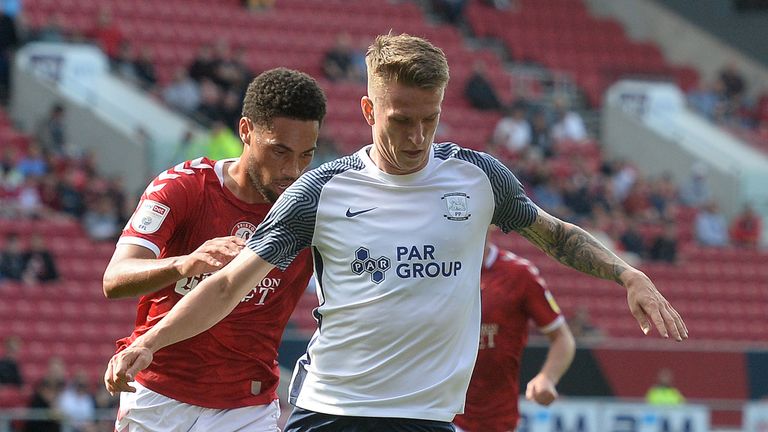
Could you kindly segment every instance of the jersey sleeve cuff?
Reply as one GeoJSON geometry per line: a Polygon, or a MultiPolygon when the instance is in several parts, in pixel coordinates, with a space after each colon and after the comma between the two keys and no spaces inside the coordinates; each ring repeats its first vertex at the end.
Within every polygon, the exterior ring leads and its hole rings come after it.
{"type": "Polygon", "coordinates": [[[121,236],[116,245],[127,244],[131,244],[141,246],[146,248],[150,250],[154,253],[157,258],[160,254],[160,248],[153,243],[145,239],[137,237],[127,236],[121,236]]]}
{"type": "Polygon", "coordinates": [[[539,328],[540,331],[545,334],[549,333],[557,329],[562,326],[565,322],[565,318],[561,315],[558,316],[558,317],[549,324],[545,326],[539,328]]]}

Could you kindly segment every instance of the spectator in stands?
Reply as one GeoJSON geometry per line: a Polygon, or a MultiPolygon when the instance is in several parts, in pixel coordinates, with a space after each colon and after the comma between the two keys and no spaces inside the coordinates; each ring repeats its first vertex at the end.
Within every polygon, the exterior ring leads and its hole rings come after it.
{"type": "Polygon", "coordinates": [[[231,127],[227,127],[222,121],[215,121],[212,127],[207,152],[208,157],[214,160],[220,160],[238,157],[242,153],[243,147],[242,141],[235,134],[231,127]]]}
{"type": "Polygon", "coordinates": [[[213,80],[215,75],[216,61],[214,57],[212,45],[205,44],[200,46],[197,56],[190,65],[188,71],[189,77],[199,83],[205,80],[213,80]]]}
{"type": "Polygon", "coordinates": [[[247,65],[246,56],[247,52],[244,48],[233,49],[222,40],[217,44],[218,50],[218,57],[215,70],[215,76],[214,80],[224,92],[233,91],[240,97],[250,77],[251,72],[247,65]]]}
{"type": "Polygon", "coordinates": [[[52,254],[45,243],[44,237],[38,233],[33,233],[30,238],[30,244],[23,256],[24,256],[24,274],[28,273],[30,269],[34,269],[33,273],[35,281],[40,282],[49,282],[57,280],[59,276],[56,264],[52,254]]]}
{"type": "Polygon", "coordinates": [[[86,33],[86,36],[97,43],[97,44],[111,60],[116,59],[121,48],[125,40],[124,36],[118,25],[114,22],[112,13],[108,8],[104,7],[99,12],[95,27],[86,33]]]}
{"type": "Polygon", "coordinates": [[[533,321],[549,342],[547,356],[540,370],[527,384],[525,393],[526,399],[547,407],[558,398],[557,384],[572,362],[575,351],[575,342],[568,325],[539,271],[532,263],[508,251],[501,250],[491,242],[491,232],[487,238],[481,273],[482,320],[478,355],[467,393],[464,415],[458,415],[454,420],[460,431],[473,432],[515,431],[519,417],[518,411],[519,375],[523,351],[527,342],[529,321],[533,321]]]}
{"type": "Polygon", "coordinates": [[[134,209],[134,202],[129,202],[126,196],[126,188],[122,177],[118,176],[115,176],[106,180],[106,187],[103,193],[104,196],[111,200],[119,218],[121,227],[128,222],[129,216],[134,209]]]}
{"type": "Polygon", "coordinates": [[[719,77],[723,84],[724,96],[730,104],[737,106],[741,104],[746,88],[746,84],[743,75],[738,66],[734,61],[730,61],[719,71],[719,77]]]}
{"type": "Polygon", "coordinates": [[[44,151],[50,152],[58,156],[62,156],[66,153],[67,140],[67,136],[65,120],[65,108],[63,104],[59,103],[55,103],[51,108],[48,115],[41,120],[36,128],[37,134],[37,141],[44,151]]]}
{"type": "Polygon", "coordinates": [[[37,178],[42,177],[47,173],[49,168],[44,155],[40,146],[33,142],[28,147],[26,154],[24,155],[18,160],[16,168],[23,177],[32,177],[37,178]]]}
{"type": "Polygon", "coordinates": [[[64,173],[62,179],[60,179],[57,185],[58,199],[61,211],[74,217],[80,219],[85,211],[85,201],[83,193],[85,186],[86,179],[82,172],[73,167],[69,167],[64,173]]]}
{"type": "Polygon", "coordinates": [[[112,60],[112,69],[115,74],[124,80],[132,84],[136,85],[140,84],[139,72],[137,66],[137,58],[134,47],[129,41],[125,41],[120,46],[116,55],[112,60]]]}
{"type": "Polygon", "coordinates": [[[696,238],[700,244],[706,246],[723,247],[728,245],[728,229],[726,220],[724,216],[719,210],[719,205],[715,201],[711,201],[700,209],[695,219],[695,232],[696,238]]]}
{"type": "Polygon", "coordinates": [[[666,223],[661,234],[655,237],[652,241],[649,251],[649,259],[656,261],[662,261],[670,263],[676,262],[678,246],[677,229],[674,223],[666,223]]]}
{"type": "Polygon", "coordinates": [[[323,59],[322,68],[324,76],[331,81],[337,82],[348,81],[359,81],[360,77],[356,75],[358,69],[355,64],[355,55],[350,36],[346,33],[342,33],[337,36],[334,44],[325,54],[323,59]]]}
{"type": "Polygon", "coordinates": [[[464,95],[471,106],[479,110],[488,111],[502,111],[503,105],[496,91],[487,76],[485,63],[481,61],[476,61],[473,66],[473,70],[464,87],[464,95]]]}
{"type": "Polygon", "coordinates": [[[762,232],[762,222],[760,217],[754,210],[751,205],[747,204],[744,208],[741,213],[736,216],[732,222],[729,230],[731,242],[737,246],[748,248],[756,248],[761,238],[762,232]]]}
{"type": "Polygon", "coordinates": [[[644,240],[638,228],[638,223],[636,219],[629,217],[631,218],[624,218],[622,222],[624,226],[619,235],[619,239],[622,249],[635,254],[639,257],[643,257],[646,256],[646,249],[644,240]]]}
{"type": "Polygon", "coordinates": [[[5,243],[0,254],[0,274],[3,279],[15,281],[20,281],[22,277],[24,269],[24,257],[21,242],[17,233],[11,232],[6,235],[5,243]]]}
{"type": "Polygon", "coordinates": [[[689,180],[681,187],[680,194],[681,199],[684,204],[691,207],[700,207],[712,201],[712,194],[707,180],[708,168],[702,162],[697,162],[692,165],[689,180]]]}
{"type": "Polygon", "coordinates": [[[14,386],[19,388],[23,386],[24,382],[23,376],[21,372],[21,368],[18,359],[19,353],[21,349],[21,340],[18,336],[12,335],[5,339],[3,356],[0,360],[0,388],[6,385],[10,386],[14,386]]]}
{"type": "Polygon", "coordinates": [[[51,356],[48,360],[48,366],[45,374],[42,379],[47,381],[53,385],[57,391],[57,393],[63,390],[67,383],[67,368],[62,358],[58,356],[51,356]]]}
{"type": "Polygon", "coordinates": [[[554,155],[554,140],[551,131],[552,131],[547,114],[544,109],[537,109],[533,114],[531,120],[531,148],[540,153],[544,158],[549,159],[554,155]]]}
{"type": "Polygon", "coordinates": [[[514,159],[530,145],[531,135],[531,126],[527,119],[527,111],[525,106],[521,103],[516,103],[513,107],[508,110],[503,118],[501,118],[495,127],[490,145],[489,151],[496,153],[503,162],[509,159],[514,159]]]}
{"type": "Polygon", "coordinates": [[[164,102],[173,108],[178,110],[188,115],[194,112],[198,107],[200,103],[201,97],[199,85],[190,77],[184,68],[178,68],[175,73],[173,81],[163,90],[162,95],[164,102]]]}
{"type": "Polygon", "coordinates": [[[17,217],[25,219],[38,219],[45,215],[47,210],[44,206],[40,192],[40,180],[36,177],[27,177],[18,190],[16,195],[15,208],[17,217]]]}
{"type": "Polygon", "coordinates": [[[200,93],[201,97],[200,102],[196,110],[192,113],[192,117],[206,127],[210,127],[214,121],[222,119],[221,105],[223,94],[221,90],[212,80],[204,79],[200,84],[200,93]]]}
{"type": "Polygon", "coordinates": [[[65,217],[69,216],[61,212],[61,205],[59,193],[60,180],[56,173],[51,172],[44,176],[39,183],[39,190],[41,202],[42,202],[46,209],[52,210],[51,214],[55,214],[61,217],[65,217]]]}
{"type": "Polygon", "coordinates": [[[570,109],[568,101],[563,97],[556,97],[553,104],[555,115],[555,120],[552,126],[552,137],[557,141],[568,141],[580,143],[586,141],[588,137],[586,127],[582,118],[578,113],[570,109]]]}
{"type": "Polygon", "coordinates": [[[590,216],[592,213],[594,202],[591,198],[589,191],[589,184],[586,178],[578,176],[573,176],[564,181],[563,197],[564,203],[571,213],[573,220],[577,223],[590,216]]]}
{"type": "Polygon", "coordinates": [[[12,176],[18,176],[15,172],[17,167],[18,149],[14,146],[5,146],[2,150],[2,155],[0,155],[0,185],[7,189],[12,176]]]}
{"type": "Polygon", "coordinates": [[[173,166],[186,160],[192,160],[206,154],[207,149],[206,148],[207,142],[205,142],[201,139],[196,137],[191,129],[184,131],[171,159],[167,165],[173,166]]]}
{"type": "Polygon", "coordinates": [[[89,389],[88,378],[84,370],[80,370],[75,375],[71,383],[64,388],[57,398],[57,406],[61,412],[62,416],[66,420],[71,432],[92,432],[94,427],[95,409],[95,400],[89,389]]]}
{"type": "Polygon", "coordinates": [[[42,411],[43,415],[47,415],[48,419],[42,420],[31,420],[27,421],[24,428],[24,432],[61,432],[61,414],[57,408],[56,404],[61,388],[58,383],[47,378],[43,378],[36,386],[30,401],[28,408],[42,411]]]}
{"type": "Polygon", "coordinates": [[[565,205],[561,189],[557,183],[562,181],[554,178],[548,172],[546,175],[538,180],[531,190],[532,197],[539,206],[546,211],[565,220],[570,220],[572,217],[572,211],[565,205]]]}
{"type": "Polygon", "coordinates": [[[467,4],[467,0],[431,0],[431,7],[433,12],[444,22],[457,26],[462,26],[465,22],[464,12],[467,4]]]}
{"type": "Polygon", "coordinates": [[[650,201],[651,189],[649,182],[640,174],[630,189],[622,204],[625,213],[632,218],[637,218],[646,221],[655,221],[659,219],[658,213],[650,201]]]}
{"type": "Polygon", "coordinates": [[[150,47],[145,46],[140,49],[138,57],[134,60],[134,67],[139,86],[147,91],[151,91],[157,83],[157,78],[155,68],[154,54],[150,47]]]}
{"type": "Polygon", "coordinates": [[[666,367],[659,370],[656,381],[649,389],[646,394],[646,402],[652,405],[676,405],[685,403],[685,398],[679,390],[673,385],[674,377],[672,371],[666,367]]]}
{"type": "Polygon", "coordinates": [[[0,15],[0,105],[6,105],[10,91],[11,75],[11,66],[14,53],[21,41],[18,32],[15,17],[4,11],[0,15]]]}
{"type": "Polygon", "coordinates": [[[726,102],[724,85],[722,79],[717,79],[712,82],[698,89],[691,92],[687,97],[689,105],[696,111],[711,121],[715,121],[719,113],[723,112],[726,102]]]}
{"type": "Polygon", "coordinates": [[[677,185],[670,173],[666,172],[653,182],[648,198],[651,204],[662,221],[670,221],[674,219],[675,212],[679,203],[679,194],[677,185]]]}
{"type": "Polygon", "coordinates": [[[233,134],[237,129],[239,120],[241,116],[241,95],[233,89],[230,89],[223,94],[220,110],[221,110],[221,121],[230,129],[233,134]]]}
{"type": "Polygon", "coordinates": [[[610,170],[612,171],[611,180],[614,197],[613,197],[616,202],[624,202],[638,178],[638,171],[632,164],[625,161],[617,160],[612,163],[610,170]]]}
{"type": "Polygon", "coordinates": [[[95,205],[89,207],[83,217],[82,224],[84,229],[91,239],[98,241],[116,240],[121,231],[122,226],[118,212],[113,203],[108,197],[103,196],[96,201],[95,205]]]}
{"type": "Polygon", "coordinates": [[[96,410],[103,412],[109,410],[114,412],[115,414],[108,416],[101,414],[96,422],[97,430],[101,432],[110,432],[114,431],[114,418],[116,417],[117,409],[119,405],[119,397],[111,395],[103,386],[97,386],[95,396],[94,394],[94,399],[96,410]]]}

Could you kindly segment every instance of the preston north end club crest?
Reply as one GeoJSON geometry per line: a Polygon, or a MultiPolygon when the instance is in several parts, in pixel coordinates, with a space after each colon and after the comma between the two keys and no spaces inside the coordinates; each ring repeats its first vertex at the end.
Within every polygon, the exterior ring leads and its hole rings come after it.
{"type": "Polygon", "coordinates": [[[469,219],[470,216],[468,203],[470,197],[464,193],[458,192],[444,194],[442,199],[445,203],[447,211],[444,215],[447,219],[455,221],[461,221],[469,219]]]}

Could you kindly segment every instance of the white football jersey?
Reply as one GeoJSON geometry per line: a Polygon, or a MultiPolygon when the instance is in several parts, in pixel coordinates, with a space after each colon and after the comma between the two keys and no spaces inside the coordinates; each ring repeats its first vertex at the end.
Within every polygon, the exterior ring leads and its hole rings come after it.
{"type": "Polygon", "coordinates": [[[528,226],[534,221],[537,211],[512,173],[492,156],[447,143],[433,145],[426,167],[409,175],[387,175],[374,164],[368,154],[371,146],[308,172],[283,193],[247,245],[261,257],[283,269],[303,247],[312,247],[320,306],[315,312],[319,328],[310,341],[306,355],[298,361],[291,384],[290,401],[301,408],[322,413],[352,416],[412,418],[450,422],[461,411],[476,357],[480,324],[480,275],[486,231],[491,222],[508,231],[528,226]]]}

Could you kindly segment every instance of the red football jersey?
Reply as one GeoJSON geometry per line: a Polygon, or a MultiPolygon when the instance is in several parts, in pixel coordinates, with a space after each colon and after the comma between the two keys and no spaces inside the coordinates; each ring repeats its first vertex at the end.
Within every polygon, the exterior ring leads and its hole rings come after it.
{"type": "Polygon", "coordinates": [[[481,275],[482,321],[479,352],[467,394],[464,414],[456,417],[454,422],[467,432],[505,432],[514,430],[518,421],[519,373],[521,356],[528,338],[528,322],[531,318],[543,333],[552,331],[565,322],[555,302],[538,270],[532,263],[507,251],[500,251],[493,246],[486,257],[481,275]]]}
{"type": "MultiPolygon", "coordinates": [[[[275,268],[246,296],[230,315],[207,331],[197,336],[162,349],[155,353],[153,363],[136,377],[137,381],[151,390],[179,401],[204,407],[223,409],[265,404],[275,399],[279,378],[277,352],[285,325],[307,285],[312,272],[311,254],[305,249],[284,273],[275,268]]],[[[235,235],[248,239],[265,217],[271,204],[248,204],[239,200],[224,186],[222,170],[225,162],[201,158],[178,165],[160,174],[146,189],[133,216],[124,229],[118,244],[137,244],[153,250],[160,258],[184,255],[192,252],[207,240],[217,237],[235,235]]],[[[139,300],[135,329],[130,337],[119,340],[116,348],[120,351],[162,319],[179,300],[209,274],[204,274],[196,277],[185,278],[154,293],[143,296],[139,300]]]]}

